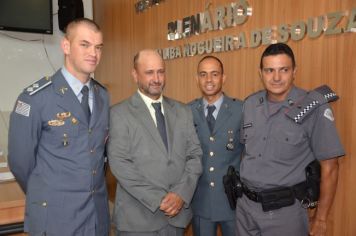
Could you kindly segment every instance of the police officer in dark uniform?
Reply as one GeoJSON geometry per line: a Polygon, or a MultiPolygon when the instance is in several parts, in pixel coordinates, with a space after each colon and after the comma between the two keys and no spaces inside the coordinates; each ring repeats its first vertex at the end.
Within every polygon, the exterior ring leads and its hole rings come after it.
{"type": "Polygon", "coordinates": [[[295,59],[292,50],[286,44],[278,43],[268,46],[261,57],[260,74],[265,89],[250,96],[245,100],[241,133],[241,140],[245,145],[240,168],[240,172],[243,189],[243,196],[237,200],[236,217],[237,222],[236,235],[242,236],[247,235],[286,235],[290,236],[319,235],[325,235],[328,212],[332,204],[336,189],[338,176],[338,157],[343,156],[344,151],[336,130],[332,111],[327,102],[336,95],[325,87],[314,91],[308,92],[293,85],[296,71],[295,59]],[[308,185],[306,174],[306,168],[315,160],[319,160],[321,167],[320,199],[314,216],[309,223],[306,208],[309,204],[308,198],[305,192],[308,185]]]}
{"type": "Polygon", "coordinates": [[[222,90],[225,80],[225,76],[222,62],[215,56],[208,55],[200,60],[197,71],[197,83],[202,93],[202,98],[197,99],[190,103],[197,132],[203,151],[203,173],[198,182],[198,185],[192,201],[193,215],[193,231],[195,236],[215,236],[217,233],[217,226],[220,225],[224,236],[230,236],[235,235],[235,211],[230,207],[229,202],[224,190],[223,181],[223,177],[226,173],[229,166],[239,169],[240,158],[242,146],[239,142],[239,131],[242,112],[242,101],[228,97],[222,90]]]}
{"type": "Polygon", "coordinates": [[[109,216],[107,192],[104,173],[104,150],[108,132],[109,99],[106,89],[89,77],[100,61],[102,44],[102,34],[99,28],[91,19],[76,19],[67,26],[67,30],[61,44],[65,57],[65,65],[51,77],[46,77],[34,83],[23,91],[18,98],[10,119],[9,142],[9,166],[26,195],[25,231],[32,235],[58,235],[103,236],[109,234],[109,216]]]}

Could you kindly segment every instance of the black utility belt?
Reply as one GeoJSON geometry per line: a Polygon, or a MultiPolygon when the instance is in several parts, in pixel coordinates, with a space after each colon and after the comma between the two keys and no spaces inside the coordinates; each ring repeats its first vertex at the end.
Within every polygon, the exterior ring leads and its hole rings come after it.
{"type": "Polygon", "coordinates": [[[306,200],[305,195],[307,187],[307,182],[305,181],[290,187],[281,187],[265,190],[258,192],[253,191],[249,189],[246,185],[242,184],[242,192],[251,200],[255,202],[259,202],[262,204],[262,208],[265,212],[278,209],[283,207],[290,206],[294,204],[296,199],[300,200],[302,204],[306,208],[308,208],[310,204],[309,202],[305,202],[306,200]]]}

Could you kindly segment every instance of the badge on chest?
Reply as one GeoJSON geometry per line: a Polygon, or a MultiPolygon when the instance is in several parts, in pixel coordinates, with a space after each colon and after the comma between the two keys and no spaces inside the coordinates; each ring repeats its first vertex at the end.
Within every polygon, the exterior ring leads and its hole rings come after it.
{"type": "Polygon", "coordinates": [[[73,116],[71,112],[67,111],[63,112],[60,112],[56,114],[54,119],[50,120],[47,122],[49,126],[54,127],[65,127],[65,124],[67,127],[62,130],[61,128],[60,131],[64,133],[61,135],[62,145],[65,147],[69,145],[69,137],[68,132],[76,127],[71,127],[77,125],[79,122],[77,118],[73,116]]]}

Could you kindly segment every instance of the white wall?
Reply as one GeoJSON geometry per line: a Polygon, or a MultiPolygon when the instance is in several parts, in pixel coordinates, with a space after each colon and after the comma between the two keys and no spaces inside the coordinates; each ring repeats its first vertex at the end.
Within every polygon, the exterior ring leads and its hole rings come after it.
{"type": "MultiPolygon", "coordinates": [[[[7,155],[8,117],[13,107],[17,97],[25,87],[44,76],[51,75],[63,65],[63,55],[60,48],[60,41],[63,35],[58,26],[58,0],[53,0],[53,35],[36,34],[5,31],[0,31],[0,149],[7,155]],[[30,40],[40,40],[38,41],[28,41],[30,40]],[[45,54],[47,49],[48,56],[45,54]],[[14,37],[19,39],[14,39],[14,37]]],[[[83,0],[85,17],[89,18],[93,18],[92,0],[83,0]]]]}

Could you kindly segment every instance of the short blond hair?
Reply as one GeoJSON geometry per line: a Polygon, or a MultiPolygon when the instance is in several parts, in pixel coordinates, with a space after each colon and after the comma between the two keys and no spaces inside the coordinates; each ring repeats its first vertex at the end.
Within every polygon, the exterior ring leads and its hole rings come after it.
{"type": "Polygon", "coordinates": [[[77,18],[70,22],[65,28],[65,37],[68,38],[75,28],[80,25],[84,24],[89,27],[96,32],[101,32],[101,30],[98,24],[92,20],[87,18],[77,18]]]}

